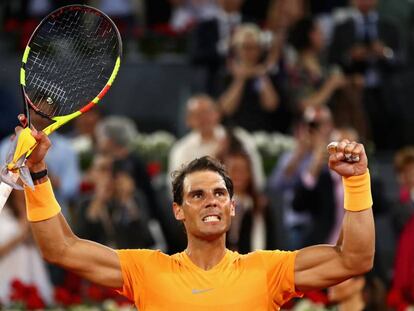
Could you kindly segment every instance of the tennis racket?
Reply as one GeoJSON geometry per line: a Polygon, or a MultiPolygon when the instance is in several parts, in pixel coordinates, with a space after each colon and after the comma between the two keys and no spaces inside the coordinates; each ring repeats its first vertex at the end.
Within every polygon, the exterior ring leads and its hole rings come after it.
{"type": "MultiPolygon", "coordinates": [[[[48,135],[68,122],[86,112],[96,105],[104,96],[111,86],[119,70],[122,51],[122,42],[118,29],[110,18],[102,12],[92,7],[84,5],[68,5],[60,8],[52,12],[42,20],[33,33],[24,51],[20,73],[20,81],[24,102],[24,111],[27,121],[26,127],[23,131],[30,132],[30,109],[49,119],[53,122],[42,131],[48,135]]],[[[28,156],[37,143],[33,140],[25,143],[19,154],[15,154],[14,163],[8,163],[9,169],[24,155],[28,156]]],[[[0,186],[0,212],[13,188],[3,182],[0,186]]],[[[6,177],[12,181],[18,180],[18,175],[10,171],[6,177]]]]}

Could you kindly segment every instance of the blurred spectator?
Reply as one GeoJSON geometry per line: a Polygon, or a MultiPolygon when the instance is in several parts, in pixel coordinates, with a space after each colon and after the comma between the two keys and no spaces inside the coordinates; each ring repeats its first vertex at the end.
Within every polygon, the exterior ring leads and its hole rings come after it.
{"type": "MultiPolygon", "coordinates": [[[[333,132],[333,125],[330,119],[329,110],[320,108],[312,109],[308,108],[305,112],[304,117],[309,126],[309,133],[312,149],[309,162],[307,166],[301,174],[294,188],[294,195],[292,205],[296,211],[307,211],[311,216],[311,221],[303,240],[304,246],[325,243],[335,244],[338,238],[342,222],[343,210],[343,197],[342,180],[340,176],[334,172],[330,171],[327,165],[328,154],[326,148],[331,139],[333,132]]],[[[351,141],[356,141],[354,137],[350,137],[351,141]]]]}
{"type": "Polygon", "coordinates": [[[52,5],[54,1],[48,0],[29,0],[28,3],[28,16],[33,17],[41,19],[42,17],[47,15],[53,9],[53,5],[52,5]]]}
{"type": "MultiPolygon", "coordinates": [[[[169,173],[180,168],[182,164],[187,163],[195,158],[207,155],[213,156],[217,156],[223,147],[226,134],[224,127],[219,124],[220,116],[216,104],[212,98],[206,95],[195,95],[190,98],[187,103],[187,125],[192,131],[176,142],[170,151],[169,160],[169,173]]],[[[233,132],[251,158],[253,170],[253,178],[258,189],[262,189],[265,181],[264,173],[261,158],[251,137],[247,132],[239,128],[235,128],[233,132]]]]}
{"type": "Polygon", "coordinates": [[[335,304],[335,310],[344,311],[386,311],[387,309],[385,297],[385,287],[381,280],[371,274],[359,276],[347,280],[329,288],[328,291],[328,296],[331,302],[335,304]]]}
{"type": "Polygon", "coordinates": [[[218,12],[214,18],[200,22],[194,30],[191,38],[190,57],[193,64],[200,66],[206,71],[206,91],[211,94],[213,93],[216,76],[219,69],[224,66],[225,59],[228,54],[230,46],[232,34],[236,27],[243,22],[248,22],[249,19],[241,14],[241,7],[244,0],[217,0],[218,7],[218,12]]]}
{"type": "Polygon", "coordinates": [[[332,44],[330,50],[330,61],[341,66],[345,73],[357,78],[364,87],[364,103],[366,114],[369,119],[374,142],[378,148],[383,149],[399,146],[398,136],[399,128],[398,118],[401,111],[395,96],[395,87],[392,77],[392,73],[396,72],[401,63],[402,50],[400,34],[398,28],[390,21],[379,15],[377,9],[377,0],[354,0],[353,4],[355,9],[352,16],[336,26],[334,32],[332,44]]]}
{"type": "Polygon", "coordinates": [[[297,111],[303,111],[306,107],[311,106],[315,107],[324,105],[328,105],[332,112],[334,121],[337,126],[346,126],[355,127],[364,140],[367,135],[366,124],[362,99],[362,92],[361,88],[350,80],[346,79],[339,66],[328,66],[321,61],[325,45],[323,34],[320,26],[315,19],[309,18],[304,18],[297,22],[292,28],[289,35],[289,41],[296,50],[298,54],[297,60],[290,69],[290,85],[293,104],[293,109],[297,111]]]}
{"type": "Polygon", "coordinates": [[[221,78],[222,83],[218,89],[222,91],[219,101],[220,107],[225,118],[225,123],[244,128],[249,131],[255,131],[259,130],[272,131],[276,130],[278,125],[274,119],[274,113],[280,104],[278,92],[274,84],[272,72],[268,71],[262,60],[264,53],[264,48],[261,41],[261,31],[255,24],[243,24],[237,28],[234,34],[232,42],[232,47],[234,51],[234,57],[230,57],[228,63],[228,67],[221,78]]]}
{"type": "Polygon", "coordinates": [[[270,30],[275,34],[279,34],[288,31],[291,26],[304,16],[305,12],[304,1],[302,0],[271,0],[267,9],[267,13],[266,28],[270,30]]]}
{"type": "Polygon", "coordinates": [[[305,15],[304,0],[271,0],[267,9],[267,15],[265,25],[265,29],[269,31],[271,35],[271,40],[272,42],[268,57],[268,62],[275,64],[280,59],[286,58],[283,60],[288,64],[293,63],[296,56],[295,52],[286,41],[290,28],[300,19],[305,15]]]}
{"type": "Polygon", "coordinates": [[[302,111],[306,108],[327,105],[336,90],[342,88],[346,82],[344,75],[338,70],[334,71],[330,73],[328,69],[324,68],[320,60],[320,56],[324,46],[324,38],[319,24],[311,18],[304,18],[297,22],[292,28],[289,34],[289,41],[298,53],[298,58],[294,68],[290,71],[291,77],[291,81],[292,93],[295,98],[294,103],[297,111],[302,111]]]}
{"type": "Polygon", "coordinates": [[[83,201],[78,212],[77,223],[77,231],[81,237],[89,239],[112,247],[121,248],[151,248],[156,246],[156,237],[153,236],[150,228],[149,207],[142,193],[135,187],[135,183],[128,171],[120,170],[115,170],[113,166],[113,161],[110,155],[97,154],[94,159],[90,174],[91,179],[94,184],[94,189],[90,197],[83,201]]]}
{"type": "MultiPolygon", "coordinates": [[[[312,220],[310,230],[305,238],[305,246],[320,243],[336,244],[339,236],[342,225],[344,212],[343,206],[344,196],[342,182],[342,178],[336,174],[329,171],[326,165],[328,154],[326,151],[327,144],[331,141],[340,141],[344,139],[351,141],[359,141],[359,135],[354,129],[337,127],[332,130],[327,137],[316,132],[314,133],[319,138],[313,139],[319,147],[315,147],[314,156],[307,170],[302,174],[299,182],[296,186],[293,204],[294,209],[301,211],[308,211],[312,216],[312,220]]],[[[389,212],[388,202],[383,193],[383,184],[377,179],[371,176],[372,192],[374,204],[374,215],[377,220],[378,215],[383,215],[389,212]]],[[[378,274],[385,278],[386,272],[380,269],[386,269],[384,259],[378,257],[382,255],[383,248],[381,244],[377,248],[376,260],[378,258],[378,274]]]]}
{"type": "Polygon", "coordinates": [[[132,42],[134,27],[138,25],[144,25],[144,15],[143,0],[119,0],[115,1],[107,0],[91,0],[89,4],[96,7],[101,10],[105,13],[109,15],[111,19],[115,22],[121,34],[123,41],[123,50],[125,54],[131,47],[129,43],[136,44],[132,42]]]}
{"type": "Polygon", "coordinates": [[[135,183],[136,188],[142,191],[150,207],[151,217],[159,218],[159,207],[152,184],[145,165],[140,157],[136,152],[132,150],[132,145],[134,140],[138,134],[135,123],[130,119],[126,117],[116,116],[110,116],[101,120],[97,125],[95,133],[98,152],[111,156],[114,162],[113,165],[115,170],[120,170],[129,172],[135,183]]]}
{"type": "Polygon", "coordinates": [[[11,92],[4,87],[0,87],[0,141],[4,138],[14,132],[14,128],[18,122],[14,116],[17,116],[20,111],[20,107],[17,103],[16,96],[11,92]]]}
{"type": "Polygon", "coordinates": [[[413,241],[414,237],[414,216],[411,217],[405,226],[400,236],[397,250],[395,258],[394,275],[391,289],[388,298],[389,305],[396,310],[408,310],[409,305],[414,306],[414,269],[413,265],[414,251],[413,241]]]}
{"type": "Polygon", "coordinates": [[[70,137],[71,144],[74,149],[77,153],[79,158],[81,170],[84,171],[89,168],[95,149],[95,133],[96,127],[99,122],[102,118],[102,113],[98,106],[86,113],[73,120],[73,130],[69,133],[70,137]]]}
{"type": "Polygon", "coordinates": [[[414,213],[414,147],[410,146],[401,149],[395,154],[394,161],[394,166],[398,177],[399,187],[399,196],[392,211],[393,215],[393,220],[397,238],[409,219],[414,213]]]}
{"type": "Polygon", "coordinates": [[[343,7],[347,5],[349,1],[347,0],[338,0],[326,2],[322,2],[317,0],[310,0],[309,3],[309,8],[312,15],[317,15],[327,13],[331,13],[334,9],[339,7],[343,7]]]}
{"type": "Polygon", "coordinates": [[[173,5],[173,9],[171,18],[170,23],[172,29],[178,32],[188,31],[197,24],[205,20],[214,18],[218,12],[218,8],[216,0],[168,0],[173,5]]]}
{"type": "Polygon", "coordinates": [[[258,249],[276,249],[276,238],[274,230],[274,218],[268,205],[268,201],[264,195],[256,189],[253,178],[253,173],[250,158],[247,153],[241,149],[237,150],[230,150],[220,158],[226,167],[230,177],[232,178],[234,189],[234,199],[236,203],[236,213],[232,220],[231,226],[226,239],[228,247],[241,253],[246,253],[258,249]]]}
{"type": "Polygon", "coordinates": [[[283,210],[285,231],[288,237],[287,249],[298,249],[303,247],[305,238],[310,230],[311,220],[309,211],[294,211],[292,205],[294,198],[295,189],[300,182],[302,177],[310,168],[317,169],[320,162],[320,158],[326,153],[326,145],[322,146],[329,136],[333,128],[332,119],[329,109],[323,106],[316,108],[307,108],[301,118],[297,120],[295,125],[294,134],[296,141],[296,146],[294,150],[282,154],[271,174],[268,181],[268,188],[272,196],[279,196],[282,198],[281,209],[283,210]]]}
{"type": "Polygon", "coordinates": [[[6,307],[11,302],[12,282],[17,281],[36,286],[44,303],[49,304],[52,302],[53,296],[52,288],[48,273],[40,254],[32,239],[29,224],[26,217],[24,195],[23,191],[18,191],[14,190],[9,198],[5,207],[0,216],[0,273],[1,277],[0,286],[0,300],[6,307]]]}
{"type": "MultiPolygon", "coordinates": [[[[47,156],[46,161],[48,168],[48,175],[53,185],[56,197],[62,208],[62,211],[67,219],[71,218],[70,204],[72,199],[78,194],[81,177],[77,154],[70,144],[70,140],[58,132],[53,132],[50,136],[52,144],[47,156]]],[[[31,112],[31,121],[35,128],[40,130],[48,126],[51,122],[50,120],[32,111],[31,112]]],[[[8,136],[0,144],[0,163],[5,163],[11,144],[11,140],[8,136]]]]}

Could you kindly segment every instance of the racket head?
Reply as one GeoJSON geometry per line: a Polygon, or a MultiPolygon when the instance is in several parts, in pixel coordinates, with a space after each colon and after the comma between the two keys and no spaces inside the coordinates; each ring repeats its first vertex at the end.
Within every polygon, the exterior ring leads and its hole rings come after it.
{"type": "Polygon", "coordinates": [[[20,82],[25,104],[25,114],[29,120],[30,115],[28,110],[31,108],[42,116],[65,123],[71,119],[85,112],[97,104],[111,86],[118,72],[122,51],[122,42],[120,34],[115,24],[106,14],[95,8],[84,5],[67,5],[52,12],[43,19],[37,27],[30,38],[23,56],[20,77],[20,82]]]}

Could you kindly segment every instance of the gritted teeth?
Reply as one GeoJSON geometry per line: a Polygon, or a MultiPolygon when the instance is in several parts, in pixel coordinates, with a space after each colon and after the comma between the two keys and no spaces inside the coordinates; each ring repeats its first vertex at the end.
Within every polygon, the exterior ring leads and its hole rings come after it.
{"type": "Polygon", "coordinates": [[[202,218],[203,222],[211,222],[220,221],[221,218],[217,215],[209,215],[202,218]]]}

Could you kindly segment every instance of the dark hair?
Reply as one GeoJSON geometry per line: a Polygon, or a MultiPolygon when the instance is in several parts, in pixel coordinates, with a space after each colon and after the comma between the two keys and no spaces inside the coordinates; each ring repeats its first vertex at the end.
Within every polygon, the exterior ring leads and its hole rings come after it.
{"type": "Polygon", "coordinates": [[[289,33],[289,41],[295,49],[299,52],[303,51],[311,46],[310,34],[314,29],[315,23],[313,19],[309,17],[305,17],[294,24],[292,28],[289,33]]]}
{"type": "Polygon", "coordinates": [[[365,275],[365,285],[363,290],[363,294],[365,305],[364,310],[387,311],[386,298],[386,289],[384,284],[382,280],[371,271],[365,275]]]}
{"type": "Polygon", "coordinates": [[[412,146],[407,146],[397,151],[394,157],[394,166],[397,172],[400,173],[404,170],[406,166],[412,163],[414,163],[414,147],[412,146]]]}
{"type": "Polygon", "coordinates": [[[225,183],[227,191],[228,191],[231,199],[233,196],[233,183],[226,171],[224,165],[220,163],[217,159],[209,156],[205,156],[200,158],[196,158],[180,169],[173,172],[171,175],[173,179],[172,181],[173,195],[173,201],[181,206],[183,202],[183,185],[185,177],[189,174],[200,171],[208,171],[217,172],[223,179],[225,183]]]}
{"type": "Polygon", "coordinates": [[[257,209],[258,205],[258,201],[259,197],[258,193],[257,188],[254,181],[254,176],[252,162],[250,155],[242,148],[238,149],[234,149],[222,155],[223,156],[219,159],[225,164],[227,160],[232,158],[233,157],[240,157],[247,161],[249,167],[248,169],[250,172],[250,179],[246,190],[248,195],[249,195],[253,198],[254,204],[254,211],[257,209]]]}

